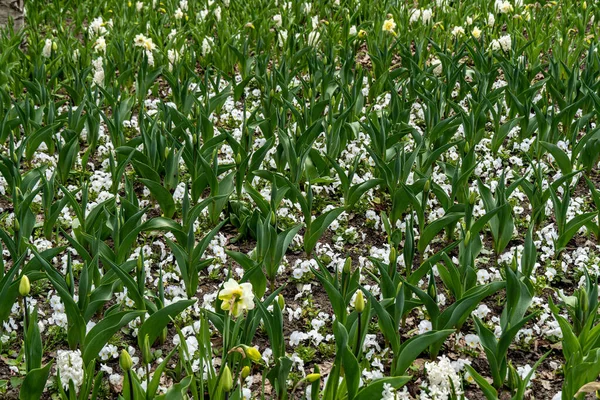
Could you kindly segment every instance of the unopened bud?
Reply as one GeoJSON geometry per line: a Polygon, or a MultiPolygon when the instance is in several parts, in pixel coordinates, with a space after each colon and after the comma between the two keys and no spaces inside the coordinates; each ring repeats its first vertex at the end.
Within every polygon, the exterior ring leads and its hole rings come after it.
{"type": "Polygon", "coordinates": [[[233,380],[231,371],[228,365],[225,365],[221,378],[221,383],[222,387],[225,392],[229,392],[232,390],[233,386],[233,380]]]}
{"type": "Polygon", "coordinates": [[[424,190],[425,192],[429,192],[431,184],[430,178],[429,180],[428,178],[426,182],[425,181],[424,190]]]}
{"type": "Polygon", "coordinates": [[[255,29],[255,26],[250,22],[249,22],[244,26],[247,28],[251,29],[255,29]]]}
{"type": "Polygon", "coordinates": [[[469,244],[471,238],[471,234],[468,230],[465,236],[464,241],[465,246],[469,244]]]}
{"type": "Polygon", "coordinates": [[[20,225],[18,219],[15,218],[14,220],[13,227],[15,232],[18,232],[20,229],[20,225]]]}
{"type": "Polygon", "coordinates": [[[344,273],[349,274],[351,271],[352,261],[351,257],[347,257],[344,264],[343,271],[344,273]]]}
{"type": "Polygon", "coordinates": [[[250,370],[249,366],[244,366],[241,371],[241,375],[242,379],[246,379],[249,375],[250,374],[250,370]]]}
{"type": "Polygon", "coordinates": [[[150,348],[149,337],[147,333],[144,338],[142,352],[143,360],[145,364],[149,364],[152,360],[152,356],[150,348]]]}
{"type": "Polygon", "coordinates": [[[396,263],[397,255],[397,251],[395,247],[392,247],[390,251],[389,257],[389,261],[390,265],[394,264],[396,263]]]}
{"type": "Polygon", "coordinates": [[[133,362],[130,355],[129,354],[125,349],[123,349],[120,356],[119,361],[120,366],[122,370],[126,372],[130,370],[131,370],[132,366],[133,366],[133,362]]]}
{"type": "Polygon", "coordinates": [[[465,153],[468,153],[470,151],[470,147],[469,142],[466,142],[464,148],[465,153]]]}
{"type": "Polygon", "coordinates": [[[20,281],[19,288],[19,294],[24,297],[28,296],[30,292],[30,283],[29,279],[27,275],[23,275],[20,281]]]}
{"type": "Polygon", "coordinates": [[[319,373],[313,373],[306,376],[306,380],[310,383],[313,383],[321,378],[321,374],[319,373]]]}
{"type": "Polygon", "coordinates": [[[365,305],[364,296],[362,291],[360,290],[358,290],[355,300],[355,308],[358,313],[362,313],[364,311],[365,305]]]}
{"type": "Polygon", "coordinates": [[[281,310],[283,310],[285,307],[285,300],[282,294],[280,293],[278,296],[278,304],[281,310]]]}
{"type": "Polygon", "coordinates": [[[476,191],[475,193],[474,191],[470,193],[469,200],[470,205],[473,205],[475,203],[477,196],[476,191]]]}
{"type": "Polygon", "coordinates": [[[193,134],[192,139],[193,144],[196,145],[198,142],[198,138],[197,134],[193,134]]]}
{"type": "Polygon", "coordinates": [[[247,346],[243,346],[243,349],[246,356],[247,357],[252,361],[256,363],[260,363],[262,361],[262,357],[260,351],[254,347],[247,346]]]}
{"type": "Polygon", "coordinates": [[[171,149],[169,147],[165,147],[164,155],[165,159],[168,158],[171,149]]]}

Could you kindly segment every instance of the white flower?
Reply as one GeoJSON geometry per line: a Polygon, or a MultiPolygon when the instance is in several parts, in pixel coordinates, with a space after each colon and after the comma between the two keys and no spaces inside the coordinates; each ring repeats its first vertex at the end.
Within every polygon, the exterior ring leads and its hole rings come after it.
{"type": "MultiPolygon", "coordinates": [[[[529,365],[525,365],[521,367],[517,367],[517,373],[522,380],[526,378],[528,374],[532,371],[532,367],[529,365]]],[[[535,372],[534,372],[531,377],[529,382],[528,382],[527,386],[531,386],[531,380],[535,379],[535,372]]]]}
{"type": "Polygon", "coordinates": [[[508,52],[511,50],[512,44],[511,37],[508,33],[507,35],[503,35],[498,41],[503,51],[508,52]]]}
{"type": "Polygon", "coordinates": [[[490,311],[491,311],[487,305],[483,304],[482,304],[475,310],[474,310],[472,314],[476,317],[482,319],[486,317],[490,311]]]}
{"type": "Polygon", "coordinates": [[[354,25],[349,28],[349,36],[355,36],[357,33],[357,29],[355,25],[354,25]]]}
{"type": "Polygon", "coordinates": [[[202,51],[202,55],[205,56],[209,55],[212,51],[214,45],[214,41],[213,38],[209,37],[205,37],[202,42],[202,46],[201,51],[202,51]]]}
{"type": "Polygon", "coordinates": [[[48,58],[51,56],[52,51],[53,43],[51,39],[46,39],[45,42],[45,44],[42,50],[42,56],[48,58]]]}
{"type": "Polygon", "coordinates": [[[90,36],[99,35],[104,35],[107,31],[105,27],[103,26],[105,25],[101,16],[97,18],[93,19],[88,28],[88,32],[90,36]]]}
{"type": "Polygon", "coordinates": [[[98,52],[101,53],[105,53],[106,51],[106,39],[105,41],[104,37],[98,37],[94,45],[94,49],[98,52]]]}
{"type": "Polygon", "coordinates": [[[174,18],[178,20],[183,18],[184,15],[182,10],[180,9],[182,8],[177,8],[174,14],[174,18]]]}
{"type": "Polygon", "coordinates": [[[136,1],[136,9],[138,12],[142,11],[144,4],[142,1],[138,1],[137,3],[136,1]]]}
{"type": "Polygon", "coordinates": [[[488,14],[487,24],[488,26],[493,27],[495,23],[495,18],[493,14],[491,13],[488,14]]]}
{"type": "Polygon", "coordinates": [[[434,66],[433,73],[437,76],[441,76],[443,72],[443,66],[440,60],[436,58],[437,59],[435,59],[431,61],[431,65],[434,66]]]}
{"type": "Polygon", "coordinates": [[[479,39],[481,36],[482,31],[476,26],[475,26],[472,31],[471,33],[475,39],[479,39]]]}
{"type": "Polygon", "coordinates": [[[281,14],[276,14],[278,15],[273,16],[273,20],[275,23],[276,27],[281,27],[282,25],[282,18],[281,14]]]}
{"type": "Polygon", "coordinates": [[[419,9],[415,9],[411,14],[409,19],[409,23],[413,23],[418,21],[421,17],[421,10],[419,9]]]}
{"type": "Polygon", "coordinates": [[[500,50],[501,46],[498,40],[494,39],[495,40],[492,40],[489,46],[490,49],[494,51],[496,51],[500,50]]]}
{"type": "Polygon", "coordinates": [[[59,372],[62,385],[64,389],[68,389],[70,380],[72,381],[76,389],[78,390],[82,383],[84,378],[84,366],[80,350],[71,351],[63,350],[58,350],[56,359],[57,369],[59,372]]]}
{"type": "Polygon", "coordinates": [[[501,13],[505,14],[506,13],[512,12],[514,9],[512,5],[509,1],[504,1],[502,2],[498,2],[496,3],[498,11],[501,13]]]}
{"type": "Polygon", "coordinates": [[[475,349],[480,342],[480,340],[478,336],[474,334],[466,334],[464,338],[468,346],[475,349]]]}
{"type": "Polygon", "coordinates": [[[311,31],[308,36],[307,44],[314,47],[318,46],[318,45],[320,41],[320,33],[317,31],[311,31]]]}
{"type": "Polygon", "coordinates": [[[451,32],[453,36],[458,37],[463,36],[465,33],[465,31],[463,27],[461,26],[455,26],[451,32]]]}
{"type": "Polygon", "coordinates": [[[422,21],[424,24],[428,24],[431,20],[433,15],[433,11],[430,9],[425,9],[423,10],[422,11],[422,21]]]}
{"type": "Polygon", "coordinates": [[[432,324],[430,321],[426,320],[421,320],[418,326],[419,332],[419,334],[422,334],[427,332],[432,331],[432,324]]]}

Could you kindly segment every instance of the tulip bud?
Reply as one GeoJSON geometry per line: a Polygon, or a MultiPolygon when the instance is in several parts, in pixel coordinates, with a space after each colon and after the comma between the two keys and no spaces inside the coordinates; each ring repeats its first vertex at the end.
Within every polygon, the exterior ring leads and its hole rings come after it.
{"type": "Polygon", "coordinates": [[[130,370],[131,370],[132,366],[133,366],[133,362],[130,355],[129,354],[125,349],[123,349],[120,356],[119,361],[120,366],[122,370],[126,372],[130,370]]]}
{"type": "Polygon", "coordinates": [[[13,227],[14,231],[17,232],[20,230],[20,225],[18,219],[15,218],[14,220],[13,227]]]}
{"type": "Polygon", "coordinates": [[[395,247],[392,247],[390,251],[389,257],[389,261],[390,265],[392,265],[396,263],[397,255],[397,251],[395,247]]]}
{"type": "Polygon", "coordinates": [[[474,191],[470,193],[469,200],[470,205],[473,205],[475,203],[477,196],[476,191],[475,193],[474,191]]]}
{"type": "Polygon", "coordinates": [[[198,138],[197,134],[193,134],[192,138],[192,142],[195,146],[198,142],[198,138]]]}
{"type": "Polygon", "coordinates": [[[352,261],[351,257],[347,257],[344,264],[343,271],[344,273],[349,274],[351,271],[352,261]]]}
{"type": "Polygon", "coordinates": [[[429,192],[431,184],[431,183],[430,179],[426,179],[428,180],[425,182],[424,188],[424,192],[429,192]]]}
{"type": "Polygon", "coordinates": [[[137,260],[137,272],[140,273],[143,269],[143,260],[141,255],[137,260]]]}
{"type": "Polygon", "coordinates": [[[471,234],[470,231],[467,231],[467,232],[464,239],[464,244],[466,247],[469,243],[471,238],[471,234]]]}
{"type": "Polygon", "coordinates": [[[516,257],[513,257],[511,263],[511,268],[513,272],[517,272],[517,261],[516,257]]]}
{"type": "Polygon", "coordinates": [[[221,383],[222,387],[225,392],[229,392],[232,390],[233,386],[233,380],[231,371],[228,365],[225,365],[221,378],[221,383]]]}
{"type": "Polygon", "coordinates": [[[360,290],[358,290],[355,300],[355,308],[358,313],[362,313],[364,311],[365,305],[364,296],[362,291],[360,290]]]}
{"type": "Polygon", "coordinates": [[[465,153],[468,153],[470,149],[470,147],[469,142],[466,142],[464,148],[465,153]]]}
{"type": "Polygon", "coordinates": [[[276,221],[276,215],[274,211],[271,211],[270,217],[270,221],[271,225],[275,225],[276,221]]]}
{"type": "Polygon", "coordinates": [[[283,310],[285,307],[285,300],[282,294],[280,293],[278,296],[278,304],[281,310],[283,310]]]}
{"type": "Polygon", "coordinates": [[[160,344],[164,344],[166,341],[168,333],[168,329],[165,327],[161,332],[161,333],[159,336],[159,340],[160,344]]]}
{"type": "Polygon", "coordinates": [[[237,165],[240,165],[242,160],[241,156],[238,152],[235,157],[235,161],[237,165]]]}
{"type": "Polygon", "coordinates": [[[56,42],[52,42],[52,50],[56,51],[57,49],[57,44],[56,42]]]}
{"type": "Polygon", "coordinates": [[[249,376],[250,372],[250,367],[248,366],[244,366],[242,369],[241,373],[241,377],[242,379],[246,379],[249,376]]]}
{"type": "Polygon", "coordinates": [[[588,296],[587,292],[585,288],[580,289],[579,298],[579,306],[585,314],[588,310],[588,296]]]}
{"type": "Polygon", "coordinates": [[[310,383],[313,383],[321,378],[321,374],[319,373],[313,373],[306,376],[306,380],[310,383]]]}
{"type": "Polygon", "coordinates": [[[143,361],[145,364],[149,364],[152,360],[152,356],[150,348],[149,337],[147,333],[144,338],[142,352],[143,361]]]}
{"type": "Polygon", "coordinates": [[[30,283],[29,279],[27,275],[23,275],[20,281],[19,288],[19,294],[24,297],[29,295],[30,291],[30,283]]]}
{"type": "Polygon", "coordinates": [[[165,159],[168,158],[171,149],[169,147],[165,147],[164,156],[165,159]]]}

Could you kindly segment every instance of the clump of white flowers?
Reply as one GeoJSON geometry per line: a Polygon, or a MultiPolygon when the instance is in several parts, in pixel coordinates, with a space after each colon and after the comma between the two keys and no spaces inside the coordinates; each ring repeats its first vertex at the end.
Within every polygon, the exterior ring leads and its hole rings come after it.
{"type": "Polygon", "coordinates": [[[507,35],[504,35],[498,39],[493,40],[490,44],[490,48],[491,50],[496,51],[501,50],[505,52],[509,52],[511,50],[512,46],[512,41],[511,37],[508,33],[507,35]]]}
{"type": "Polygon", "coordinates": [[[57,47],[57,46],[55,42],[54,42],[50,39],[46,39],[45,42],[44,46],[42,50],[42,56],[46,58],[47,58],[51,57],[53,48],[55,51],[57,47]]]}
{"type": "Polygon", "coordinates": [[[212,51],[214,46],[214,39],[210,37],[205,37],[202,42],[202,44],[201,51],[203,56],[207,56],[208,55],[213,52],[212,51]]]}
{"type": "Polygon", "coordinates": [[[460,397],[462,393],[461,389],[461,379],[450,359],[445,356],[438,357],[438,362],[425,362],[425,368],[427,372],[428,386],[427,385],[428,394],[422,393],[421,395],[421,399],[446,400],[450,398],[453,392],[460,397]]]}
{"type": "Polygon", "coordinates": [[[464,35],[465,33],[465,31],[463,27],[461,26],[455,26],[452,30],[452,32],[451,32],[454,37],[459,37],[464,35]]]}
{"type": "Polygon", "coordinates": [[[61,382],[64,389],[68,389],[70,380],[72,382],[77,391],[82,384],[84,377],[84,368],[80,350],[71,351],[63,350],[58,350],[56,360],[57,370],[60,375],[61,382]]]}

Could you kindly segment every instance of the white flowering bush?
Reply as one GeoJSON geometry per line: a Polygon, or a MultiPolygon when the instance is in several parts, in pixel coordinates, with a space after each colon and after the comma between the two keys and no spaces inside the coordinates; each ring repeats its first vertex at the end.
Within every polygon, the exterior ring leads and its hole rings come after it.
{"type": "Polygon", "coordinates": [[[528,398],[581,399],[596,392],[600,369],[600,331],[598,317],[598,276],[600,272],[600,59],[598,49],[600,7],[595,2],[502,0],[387,2],[356,0],[299,1],[159,0],[80,2],[26,0],[23,30],[0,30],[0,398],[121,399],[381,399],[528,398]]]}

